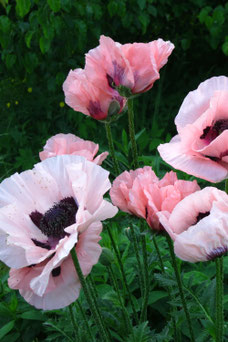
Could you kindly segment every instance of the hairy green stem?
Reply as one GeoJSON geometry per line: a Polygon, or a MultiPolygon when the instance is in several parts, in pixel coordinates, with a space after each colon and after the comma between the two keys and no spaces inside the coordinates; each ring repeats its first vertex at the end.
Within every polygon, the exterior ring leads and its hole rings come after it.
{"type": "Polygon", "coordinates": [[[124,270],[123,264],[118,250],[116,244],[114,240],[109,226],[107,224],[107,229],[112,245],[117,258],[118,263],[119,265],[123,280],[123,282],[128,294],[130,303],[131,303],[133,313],[135,320],[137,323],[139,322],[137,314],[134,303],[132,299],[131,293],[129,288],[124,270]]]}
{"type": "Polygon", "coordinates": [[[225,182],[225,191],[228,195],[228,179],[226,179],[225,182]]]}
{"type": "Polygon", "coordinates": [[[110,123],[106,122],[105,124],[106,134],[108,140],[109,148],[112,160],[113,160],[114,170],[116,175],[120,174],[120,170],[117,158],[116,158],[114,145],[111,131],[111,127],[110,123]]]}
{"type": "Polygon", "coordinates": [[[138,271],[139,283],[141,292],[141,296],[143,296],[143,286],[144,288],[142,272],[142,267],[139,254],[139,249],[137,241],[136,236],[133,225],[130,229],[130,233],[132,237],[134,250],[138,266],[138,271]]]}
{"type": "Polygon", "coordinates": [[[133,161],[134,167],[135,169],[138,168],[138,159],[137,146],[135,138],[134,120],[133,100],[134,99],[128,99],[128,118],[129,132],[131,144],[133,161]]]}
{"type": "Polygon", "coordinates": [[[219,257],[215,259],[216,265],[216,342],[223,342],[223,334],[224,320],[223,299],[224,290],[223,287],[223,279],[224,275],[223,268],[223,257],[219,257]]]}
{"type": "Polygon", "coordinates": [[[147,320],[147,308],[149,296],[149,280],[148,263],[147,256],[146,243],[146,239],[145,235],[142,235],[141,237],[142,243],[143,261],[143,265],[144,265],[143,269],[144,281],[144,293],[142,309],[140,318],[140,322],[143,322],[147,320]]]}
{"type": "Polygon", "coordinates": [[[129,315],[124,305],[124,304],[119,288],[112,266],[109,266],[108,269],[109,274],[113,284],[115,290],[117,294],[120,305],[122,310],[121,310],[124,323],[125,323],[126,332],[130,333],[133,330],[129,316],[129,315]]]}
{"type": "Polygon", "coordinates": [[[168,244],[171,258],[172,263],[176,278],[178,286],[180,296],[185,314],[189,330],[190,336],[191,341],[194,342],[195,340],[192,327],[190,315],[188,310],[184,294],[182,283],[181,279],[180,274],[176,260],[175,254],[174,253],[173,244],[171,238],[167,235],[166,234],[166,239],[168,244]]]}
{"type": "Polygon", "coordinates": [[[67,307],[69,308],[69,310],[72,323],[74,330],[75,339],[76,341],[80,341],[79,338],[78,332],[78,328],[75,320],[74,315],[72,308],[72,305],[71,305],[67,307]]]}
{"type": "Polygon", "coordinates": [[[92,297],[89,287],[86,282],[79,263],[75,249],[75,247],[73,247],[71,251],[71,254],[74,265],[84,292],[85,296],[90,307],[90,309],[92,313],[97,326],[98,326],[103,341],[110,341],[106,330],[98,308],[95,304],[92,297]]]}
{"type": "Polygon", "coordinates": [[[157,243],[155,234],[153,232],[152,235],[153,233],[152,237],[153,241],[158,257],[162,273],[164,273],[164,271],[165,271],[163,262],[159,248],[157,243]]]}
{"type": "Polygon", "coordinates": [[[88,334],[90,339],[88,340],[90,341],[94,341],[94,338],[91,331],[90,327],[88,323],[88,320],[83,309],[79,300],[77,300],[76,303],[77,307],[78,305],[79,311],[80,311],[83,318],[84,322],[86,326],[86,331],[88,334]]]}
{"type": "MultiPolygon", "coordinates": [[[[165,274],[165,269],[164,265],[160,251],[159,247],[156,240],[156,236],[154,232],[152,236],[153,241],[158,257],[162,273],[165,274]]],[[[179,342],[179,339],[177,335],[177,330],[176,321],[171,312],[171,318],[174,331],[174,333],[175,341],[179,342]]],[[[172,301],[173,297],[169,288],[166,289],[166,290],[170,299],[171,299],[172,301]]],[[[173,313],[175,309],[174,307],[173,311],[173,313]]]]}

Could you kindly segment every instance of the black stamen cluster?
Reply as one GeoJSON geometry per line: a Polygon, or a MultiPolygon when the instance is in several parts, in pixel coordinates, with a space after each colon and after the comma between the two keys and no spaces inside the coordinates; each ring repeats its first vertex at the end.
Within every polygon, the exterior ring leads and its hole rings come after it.
{"type": "Polygon", "coordinates": [[[75,216],[77,212],[78,207],[73,197],[68,197],[55,204],[52,208],[51,208],[43,215],[37,211],[31,212],[30,217],[33,222],[46,236],[60,239],[64,237],[66,234],[64,230],[67,227],[75,223],[75,216]]]}
{"type": "Polygon", "coordinates": [[[203,130],[203,134],[200,137],[200,139],[207,139],[210,141],[214,140],[217,136],[218,136],[224,131],[227,129],[228,129],[228,120],[221,120],[223,119],[216,121],[213,126],[208,126],[203,130]]]}

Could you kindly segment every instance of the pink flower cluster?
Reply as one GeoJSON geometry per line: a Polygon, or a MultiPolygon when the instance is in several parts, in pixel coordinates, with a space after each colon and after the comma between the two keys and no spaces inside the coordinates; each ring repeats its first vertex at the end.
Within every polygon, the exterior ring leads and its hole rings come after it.
{"type": "Polygon", "coordinates": [[[190,181],[178,180],[176,174],[172,171],[167,173],[160,181],[150,167],[146,166],[137,170],[123,173],[114,180],[110,193],[113,204],[120,208],[121,210],[145,219],[150,227],[157,231],[166,231],[174,241],[174,249],[177,256],[183,260],[191,262],[208,261],[227,253],[228,249],[228,195],[224,192],[212,187],[207,187],[201,191],[196,181],[190,181]]]}
{"type": "Polygon", "coordinates": [[[174,45],[168,41],[166,42],[161,39],[145,44],[146,43],[121,44],[113,41],[110,37],[101,36],[99,46],[89,51],[86,55],[86,61],[84,70],[79,68],[69,72],[68,76],[63,85],[66,103],[76,111],[79,111],[98,120],[104,120],[109,115],[120,113],[126,104],[126,99],[118,93],[118,87],[123,86],[129,89],[133,95],[149,90],[160,76],[159,71],[167,62],[169,56],[174,48],[174,45]]]}
{"type": "Polygon", "coordinates": [[[144,168],[140,168],[129,172],[126,171],[116,178],[113,183],[110,194],[113,204],[120,208],[122,210],[131,214],[144,218],[152,229],[159,230],[163,230],[157,214],[161,211],[167,211],[171,213],[177,203],[190,194],[200,189],[196,181],[191,182],[191,181],[178,180],[176,174],[172,171],[168,173],[160,180],[157,177],[151,167],[145,166],[144,168]]]}

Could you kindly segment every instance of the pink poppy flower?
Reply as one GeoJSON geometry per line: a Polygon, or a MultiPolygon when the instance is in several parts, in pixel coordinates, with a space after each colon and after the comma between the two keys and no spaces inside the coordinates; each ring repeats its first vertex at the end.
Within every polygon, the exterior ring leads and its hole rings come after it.
{"type": "Polygon", "coordinates": [[[170,55],[174,47],[173,43],[165,42],[161,39],[146,44],[142,43],[126,44],[122,45],[118,42],[114,42],[111,38],[102,35],[100,38],[100,45],[97,47],[89,51],[86,55],[86,63],[85,70],[88,78],[95,84],[102,89],[109,86],[110,92],[117,87],[121,85],[131,89],[133,95],[134,94],[144,92],[150,89],[155,81],[159,78],[159,71],[162,66],[167,63],[168,56],[170,55]]]}
{"type": "Polygon", "coordinates": [[[97,120],[103,120],[107,118],[110,106],[115,108],[115,114],[120,113],[125,105],[126,100],[120,96],[118,92],[113,90],[110,94],[109,87],[104,84],[101,89],[95,84],[94,84],[87,79],[84,69],[76,69],[70,71],[63,85],[63,90],[65,94],[65,102],[76,111],[82,112],[86,115],[90,116],[97,120]]]}
{"type": "Polygon", "coordinates": [[[108,152],[104,152],[99,155],[95,158],[95,156],[99,149],[99,145],[93,142],[88,140],[84,140],[72,134],[64,134],[60,133],[48,139],[44,147],[43,151],[39,153],[40,159],[44,160],[50,157],[66,154],[83,156],[88,160],[93,162],[96,164],[101,165],[104,160],[105,160],[109,153],[108,152]]]}
{"type": "Polygon", "coordinates": [[[26,300],[37,308],[49,309],[60,308],[72,303],[78,296],[80,286],[76,272],[73,272],[69,251],[76,245],[76,250],[79,257],[84,274],[88,274],[93,264],[97,262],[101,250],[98,244],[100,232],[102,228],[100,221],[114,216],[118,210],[112,204],[103,199],[103,195],[111,187],[108,178],[108,172],[97,165],[80,156],[64,155],[47,159],[35,165],[34,169],[16,174],[5,180],[0,185],[0,260],[11,268],[9,284],[12,288],[18,288],[26,300]]]}
{"type": "Polygon", "coordinates": [[[165,210],[171,213],[177,203],[194,191],[199,190],[199,187],[196,181],[190,182],[191,181],[178,180],[176,174],[172,171],[168,173],[160,180],[156,176],[151,167],[145,166],[146,167],[134,171],[124,172],[114,180],[110,193],[113,204],[120,208],[122,210],[131,214],[144,218],[150,227],[156,230],[160,230],[163,229],[158,219],[157,212],[165,210]]]}
{"type": "Polygon", "coordinates": [[[227,102],[228,92],[228,78],[224,76],[214,77],[200,84],[198,88],[188,94],[183,103],[175,120],[178,133],[169,143],[160,145],[157,149],[164,160],[175,168],[197,177],[205,179],[211,182],[218,182],[227,178],[228,170],[228,106],[227,102]]]}
{"type": "Polygon", "coordinates": [[[228,195],[224,192],[212,187],[207,187],[188,196],[178,203],[171,214],[166,211],[158,213],[158,215],[160,222],[174,241],[174,249],[175,253],[180,259],[191,262],[205,261],[213,259],[226,253],[228,249],[228,195]]]}
{"type": "Polygon", "coordinates": [[[134,78],[134,85],[131,89],[133,94],[141,93],[147,91],[152,88],[155,81],[160,78],[159,70],[167,63],[168,59],[174,48],[174,45],[169,41],[163,41],[162,39],[158,39],[149,43],[141,43],[125,44],[121,47],[125,57],[128,61],[133,72],[134,78]]]}

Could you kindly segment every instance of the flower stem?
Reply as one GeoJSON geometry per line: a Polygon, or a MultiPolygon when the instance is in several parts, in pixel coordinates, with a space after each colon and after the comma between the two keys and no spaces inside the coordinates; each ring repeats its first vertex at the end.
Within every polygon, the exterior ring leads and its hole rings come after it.
{"type": "Polygon", "coordinates": [[[223,286],[223,257],[219,257],[215,259],[216,265],[216,342],[223,342],[223,331],[224,321],[223,302],[223,291],[224,293],[223,286]]]}
{"type": "Polygon", "coordinates": [[[149,296],[149,282],[148,263],[147,256],[146,243],[146,239],[145,235],[143,235],[141,236],[142,242],[143,262],[144,268],[144,275],[144,293],[142,309],[140,318],[140,322],[142,322],[146,321],[147,317],[147,308],[149,296]]]}
{"type": "Polygon", "coordinates": [[[114,170],[116,175],[120,174],[120,170],[119,166],[115,153],[114,145],[111,131],[111,127],[110,123],[106,122],[105,123],[106,135],[108,140],[109,148],[112,160],[113,160],[114,170]]]}
{"type": "Polygon", "coordinates": [[[142,297],[143,295],[143,284],[142,271],[142,267],[139,254],[139,250],[137,241],[136,236],[133,225],[130,229],[130,232],[132,237],[134,250],[136,258],[138,265],[138,272],[139,282],[141,293],[142,297]]]}
{"type": "Polygon", "coordinates": [[[94,338],[91,331],[90,327],[88,323],[88,320],[83,309],[79,300],[76,303],[76,304],[78,307],[80,311],[83,318],[84,322],[86,326],[86,331],[88,334],[90,338],[90,341],[94,341],[94,338]]]}
{"type": "Polygon", "coordinates": [[[176,259],[174,252],[173,245],[171,238],[167,235],[166,234],[166,239],[168,244],[171,258],[178,286],[180,296],[185,314],[189,330],[190,336],[191,341],[194,342],[195,340],[191,323],[191,320],[189,312],[187,306],[184,294],[182,283],[179,270],[178,271],[178,267],[176,259]]]}
{"type": "Polygon", "coordinates": [[[225,191],[228,195],[228,179],[226,179],[225,182],[225,191]]]}
{"type": "Polygon", "coordinates": [[[117,258],[118,263],[119,265],[123,280],[123,282],[127,291],[129,298],[130,304],[131,302],[132,309],[134,316],[135,320],[137,323],[139,322],[137,314],[134,303],[132,299],[131,293],[129,288],[124,270],[122,261],[118,250],[116,244],[114,240],[109,226],[107,224],[107,229],[112,245],[117,258]]]}
{"type": "Polygon", "coordinates": [[[128,99],[128,118],[129,132],[131,144],[133,161],[134,167],[135,169],[138,168],[138,159],[137,146],[135,138],[134,120],[133,102],[133,99],[128,99]]]}
{"type": "Polygon", "coordinates": [[[124,305],[123,299],[122,299],[118,284],[114,273],[113,270],[112,266],[109,266],[108,269],[109,274],[113,284],[115,290],[118,296],[118,298],[122,311],[123,320],[125,324],[126,332],[130,333],[132,330],[133,329],[131,323],[128,312],[127,311],[124,305]]]}
{"type": "Polygon", "coordinates": [[[163,262],[159,248],[157,244],[156,238],[154,232],[152,236],[153,241],[158,257],[162,273],[166,272],[165,271],[163,262]]]}
{"type": "Polygon", "coordinates": [[[90,307],[90,309],[92,313],[97,326],[98,326],[103,341],[110,341],[104,325],[100,315],[98,307],[95,304],[92,297],[86,282],[79,263],[77,255],[74,246],[71,251],[71,254],[75,268],[75,269],[77,273],[84,292],[85,296],[90,307]]]}
{"type": "MultiPolygon", "coordinates": [[[[156,236],[154,232],[152,236],[153,241],[158,257],[161,269],[161,273],[164,274],[165,274],[165,269],[164,265],[160,251],[159,247],[156,240],[156,236]]],[[[179,341],[177,330],[176,321],[175,317],[173,317],[173,313],[175,313],[175,308],[172,309],[173,312],[170,314],[174,331],[174,333],[175,341],[179,341]]],[[[173,300],[173,297],[171,293],[171,291],[168,286],[166,290],[170,299],[173,300]]]]}
{"type": "Polygon", "coordinates": [[[75,340],[78,341],[79,341],[78,328],[76,324],[75,317],[74,319],[74,314],[72,309],[72,305],[71,305],[67,307],[69,308],[69,310],[72,323],[74,330],[75,340]]]}

